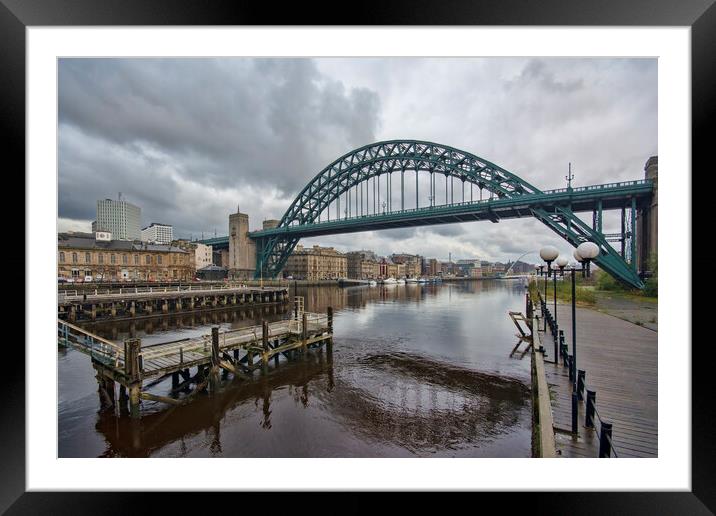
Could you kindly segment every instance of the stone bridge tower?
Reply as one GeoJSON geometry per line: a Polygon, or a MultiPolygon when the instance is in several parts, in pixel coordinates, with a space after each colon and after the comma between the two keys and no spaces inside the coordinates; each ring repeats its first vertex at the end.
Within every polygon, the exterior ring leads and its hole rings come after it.
{"type": "Polygon", "coordinates": [[[237,205],[237,212],[229,215],[229,278],[234,279],[252,279],[256,268],[256,243],[248,237],[249,228],[249,219],[248,214],[242,213],[237,205]]]}
{"type": "Polygon", "coordinates": [[[652,259],[658,259],[658,156],[652,156],[647,161],[645,165],[645,178],[653,181],[654,186],[653,195],[650,204],[639,211],[637,218],[637,236],[638,240],[637,251],[638,267],[640,272],[644,272],[651,273],[653,268],[651,263],[652,259]]]}

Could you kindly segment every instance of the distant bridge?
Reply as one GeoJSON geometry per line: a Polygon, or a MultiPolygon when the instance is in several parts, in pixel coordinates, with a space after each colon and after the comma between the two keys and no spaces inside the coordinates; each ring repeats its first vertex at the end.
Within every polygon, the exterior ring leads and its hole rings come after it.
{"type": "MultiPolygon", "coordinates": [[[[352,151],[337,159],[313,178],[291,204],[277,227],[248,233],[257,243],[256,276],[274,277],[279,274],[298,241],[302,238],[345,233],[483,220],[496,223],[504,219],[535,217],[575,247],[585,241],[595,242],[601,249],[600,255],[595,261],[599,267],[629,286],[643,288],[643,283],[637,271],[636,252],[636,212],[649,207],[654,185],[647,179],[590,186],[542,191],[515,175],[488,161],[462,150],[426,141],[394,140],[371,144],[352,151]],[[621,232],[615,235],[602,233],[603,210],[621,210],[621,232]],[[589,211],[593,213],[591,225],[578,218],[575,213],[589,211]],[[608,241],[618,241],[621,249],[615,250],[608,241]],[[455,200],[455,181],[458,185],[458,194],[455,200]],[[440,184],[445,177],[444,195],[440,184]]],[[[228,236],[201,240],[217,248],[228,247],[228,236]]]]}

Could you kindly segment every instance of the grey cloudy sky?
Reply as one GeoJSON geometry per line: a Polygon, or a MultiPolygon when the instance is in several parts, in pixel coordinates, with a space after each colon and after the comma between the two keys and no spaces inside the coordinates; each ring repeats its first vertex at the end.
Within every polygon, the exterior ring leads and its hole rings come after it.
{"type": "MultiPolygon", "coordinates": [[[[421,139],[457,147],[498,164],[541,189],[564,187],[568,161],[572,163],[576,186],[642,178],[645,161],[657,152],[657,59],[391,58],[257,59],[223,58],[219,59],[60,59],[59,69],[59,230],[90,230],[98,199],[122,197],[142,208],[142,225],[159,222],[172,224],[178,237],[225,235],[228,231],[228,215],[240,204],[242,212],[249,212],[252,230],[265,218],[280,218],[300,189],[326,165],[350,150],[372,142],[390,139],[421,139]]],[[[548,243],[571,255],[570,246],[533,218],[494,223],[482,222],[334,236],[305,240],[303,244],[333,245],[342,250],[369,248],[381,253],[412,252],[442,259],[449,257],[505,260],[548,243]]],[[[605,230],[616,230],[617,217],[607,216],[605,230]]]]}

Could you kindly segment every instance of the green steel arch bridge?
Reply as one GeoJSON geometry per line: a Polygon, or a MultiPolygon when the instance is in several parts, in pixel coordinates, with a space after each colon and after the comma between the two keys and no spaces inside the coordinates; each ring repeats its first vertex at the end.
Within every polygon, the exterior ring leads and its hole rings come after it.
{"type": "MultiPolygon", "coordinates": [[[[652,181],[646,179],[581,187],[542,191],[516,175],[482,158],[465,151],[432,142],[411,140],[394,140],[375,143],[356,149],[338,158],[315,176],[296,197],[276,227],[248,233],[257,245],[256,277],[272,278],[278,276],[300,238],[336,234],[483,220],[495,223],[505,219],[534,217],[575,247],[585,241],[595,242],[601,249],[596,265],[630,287],[643,288],[643,282],[638,273],[636,255],[636,228],[637,212],[650,206],[653,188],[652,181]],[[607,210],[621,210],[621,232],[607,234],[602,231],[603,213],[607,210]],[[577,216],[578,212],[592,212],[592,224],[587,223],[577,216]],[[619,242],[618,250],[610,242],[619,242]]],[[[228,247],[228,236],[201,240],[217,248],[228,247]]]]}

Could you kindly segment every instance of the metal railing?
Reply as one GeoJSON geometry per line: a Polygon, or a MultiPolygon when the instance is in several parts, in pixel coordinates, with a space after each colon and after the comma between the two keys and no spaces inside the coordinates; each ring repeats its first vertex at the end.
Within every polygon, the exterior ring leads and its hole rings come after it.
{"type": "Polygon", "coordinates": [[[115,343],[88,332],[79,327],[65,321],[58,319],[58,344],[67,347],[71,347],[78,350],[107,365],[117,368],[124,367],[125,357],[124,348],[115,343]]]}

